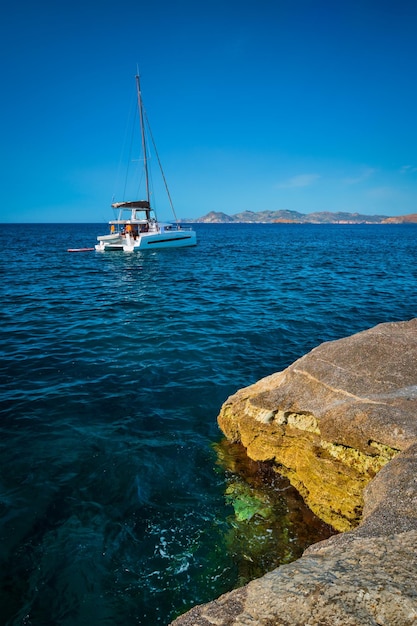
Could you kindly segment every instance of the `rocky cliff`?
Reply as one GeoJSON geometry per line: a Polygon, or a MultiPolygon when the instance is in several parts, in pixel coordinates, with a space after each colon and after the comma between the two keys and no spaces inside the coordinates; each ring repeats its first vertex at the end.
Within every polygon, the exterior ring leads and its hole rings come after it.
{"type": "Polygon", "coordinates": [[[404,626],[417,623],[417,367],[417,318],[408,322],[384,324],[345,339],[323,344],[283,371],[268,377],[230,397],[221,408],[219,423],[228,440],[243,443],[251,459],[272,461],[276,471],[287,476],[300,492],[313,511],[343,533],[307,549],[301,559],[289,565],[282,566],[267,575],[204,606],[195,608],[172,623],[176,626],[290,625],[338,624],[363,626],[380,624],[404,626]]]}

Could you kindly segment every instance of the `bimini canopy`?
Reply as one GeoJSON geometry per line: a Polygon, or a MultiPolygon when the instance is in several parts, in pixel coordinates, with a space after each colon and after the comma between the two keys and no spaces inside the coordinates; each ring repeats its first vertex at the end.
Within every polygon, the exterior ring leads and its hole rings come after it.
{"type": "Polygon", "coordinates": [[[150,204],[148,201],[144,200],[140,200],[138,201],[118,202],[111,205],[114,208],[139,209],[150,209],[150,204]]]}

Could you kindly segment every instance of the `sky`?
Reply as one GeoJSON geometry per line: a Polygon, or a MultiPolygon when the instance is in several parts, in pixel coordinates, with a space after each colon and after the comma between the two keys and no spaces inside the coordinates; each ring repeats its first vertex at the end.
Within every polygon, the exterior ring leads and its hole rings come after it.
{"type": "MultiPolygon", "coordinates": [[[[113,217],[111,201],[124,199],[121,173],[128,123],[134,103],[136,67],[140,72],[144,103],[178,218],[197,218],[216,210],[230,215],[247,210],[343,211],[395,216],[417,212],[417,0],[117,0],[18,0],[3,10],[0,28],[1,76],[1,222],[106,222],[113,217]]],[[[158,218],[172,217],[167,205],[158,195],[158,218]]],[[[137,162],[141,155],[134,153],[130,159],[137,162]]]]}

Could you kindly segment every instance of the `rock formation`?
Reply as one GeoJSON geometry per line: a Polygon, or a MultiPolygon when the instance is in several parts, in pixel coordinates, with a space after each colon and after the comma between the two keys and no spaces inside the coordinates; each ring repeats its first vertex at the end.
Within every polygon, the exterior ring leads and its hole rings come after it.
{"type": "Polygon", "coordinates": [[[357,213],[341,212],[320,211],[307,214],[292,210],[263,210],[259,211],[245,210],[245,211],[232,215],[217,211],[212,211],[200,218],[180,221],[203,223],[279,223],[304,224],[404,224],[417,222],[417,214],[411,214],[392,217],[381,215],[366,215],[357,213]]]}
{"type": "Polygon", "coordinates": [[[268,460],[297,487],[313,511],[336,528],[345,532],[308,548],[301,558],[207,604],[193,609],[172,623],[178,626],[309,625],[322,624],[406,626],[417,623],[417,405],[417,318],[408,322],[383,324],[348,338],[321,345],[282,372],[270,376],[230,397],[223,406],[219,418],[219,425],[229,440],[243,443],[250,457],[256,460],[268,460]]]}

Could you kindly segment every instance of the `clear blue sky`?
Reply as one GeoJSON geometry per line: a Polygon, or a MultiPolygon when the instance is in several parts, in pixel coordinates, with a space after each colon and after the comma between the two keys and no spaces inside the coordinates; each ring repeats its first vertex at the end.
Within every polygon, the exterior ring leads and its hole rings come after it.
{"type": "Polygon", "coordinates": [[[417,0],[215,0],[203,2],[184,0],[61,0],[18,0],[4,9],[0,31],[2,66],[1,165],[2,221],[59,222],[102,222],[112,218],[110,204],[114,195],[120,200],[116,186],[137,64],[140,68],[144,100],[178,217],[199,217],[214,209],[231,214],[245,210],[349,211],[370,214],[398,215],[417,212],[417,0]]]}

